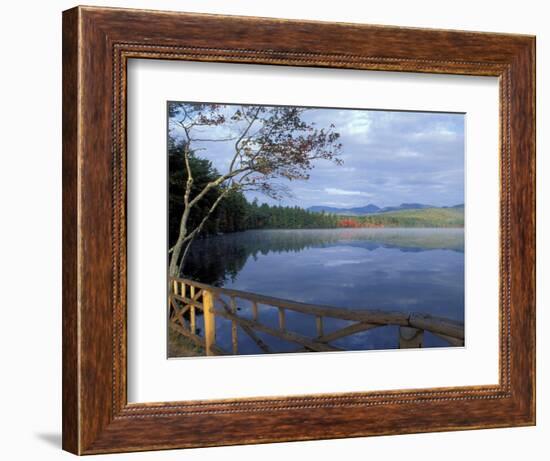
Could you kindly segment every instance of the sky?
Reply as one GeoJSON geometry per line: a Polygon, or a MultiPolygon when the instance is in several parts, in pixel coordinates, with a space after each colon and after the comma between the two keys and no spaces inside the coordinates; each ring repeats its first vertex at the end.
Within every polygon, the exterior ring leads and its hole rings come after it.
{"type": "MultiPolygon", "coordinates": [[[[325,108],[315,108],[304,112],[303,119],[308,122],[314,122],[318,128],[327,127],[332,123],[341,136],[342,149],[339,157],[344,161],[340,166],[326,160],[316,160],[308,180],[293,181],[279,180],[290,191],[290,196],[277,202],[256,192],[246,192],[247,199],[290,206],[308,207],[318,205],[346,208],[362,206],[372,203],[380,207],[398,205],[402,203],[420,203],[438,206],[450,206],[464,203],[464,114],[325,108]]],[[[219,172],[226,172],[231,158],[234,142],[204,142],[198,155],[210,160],[219,172]]],[[[224,137],[224,126],[202,129],[201,138],[224,137]]],[[[177,137],[182,134],[170,123],[170,134],[177,137]]],[[[230,113],[236,107],[228,105],[226,109],[230,113]]]]}

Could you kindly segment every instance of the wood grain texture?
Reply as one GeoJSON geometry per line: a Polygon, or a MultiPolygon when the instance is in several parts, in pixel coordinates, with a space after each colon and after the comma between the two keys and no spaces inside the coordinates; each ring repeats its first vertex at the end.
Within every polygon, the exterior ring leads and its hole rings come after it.
{"type": "Polygon", "coordinates": [[[526,36],[389,27],[84,7],[78,7],[63,14],[63,448],[78,454],[315,439],[528,425],[535,423],[535,109],[535,37],[526,36]],[[500,381],[498,385],[383,392],[205,401],[128,404],[126,394],[126,61],[133,58],[188,60],[498,76],[500,80],[501,178],[500,381]]]}
{"type": "Polygon", "coordinates": [[[62,430],[63,446],[67,451],[79,452],[79,414],[78,410],[79,388],[78,372],[79,368],[78,353],[78,252],[77,246],[78,190],[78,111],[78,10],[72,10],[64,15],[62,59],[63,63],[62,78],[63,117],[62,122],[62,136],[63,140],[62,153],[62,214],[63,218],[62,227],[62,283],[63,287],[62,300],[62,389],[63,415],[62,430]]]}

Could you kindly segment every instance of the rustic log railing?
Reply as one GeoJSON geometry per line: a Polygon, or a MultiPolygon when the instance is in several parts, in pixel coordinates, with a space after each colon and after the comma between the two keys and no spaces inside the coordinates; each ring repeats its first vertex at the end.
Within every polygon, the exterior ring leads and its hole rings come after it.
{"type": "Polygon", "coordinates": [[[342,350],[330,343],[354,334],[385,326],[399,326],[399,348],[418,348],[423,346],[425,330],[454,346],[464,346],[464,325],[454,321],[419,313],[378,310],[357,310],[313,305],[229,289],[211,286],[187,279],[171,278],[169,294],[169,324],[172,329],[203,349],[206,355],[238,355],[238,334],[239,328],[265,353],[277,353],[257,333],[263,333],[287,342],[298,345],[298,351],[335,351],[342,350]],[[315,323],[316,337],[306,337],[287,328],[286,317],[287,310],[310,316],[315,323]],[[231,351],[224,350],[216,342],[216,318],[223,318],[231,323],[231,351]],[[260,310],[267,307],[278,308],[278,328],[262,323],[259,318],[260,310]],[[354,322],[344,327],[327,333],[324,327],[324,318],[335,319],[354,322]],[[239,304],[242,300],[248,302],[250,307],[250,318],[239,315],[239,304]],[[203,316],[203,328],[202,335],[197,333],[197,309],[203,316]]]}

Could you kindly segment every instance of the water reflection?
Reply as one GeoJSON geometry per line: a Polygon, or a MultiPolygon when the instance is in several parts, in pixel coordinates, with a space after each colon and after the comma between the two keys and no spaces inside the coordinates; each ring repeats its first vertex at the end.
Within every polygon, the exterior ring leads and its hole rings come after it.
{"type": "MultiPolygon", "coordinates": [[[[213,237],[194,242],[184,270],[185,276],[204,283],[313,304],[319,304],[356,309],[381,309],[422,312],[464,322],[464,229],[328,229],[324,230],[272,230],[250,231],[213,237]]],[[[397,328],[385,326],[336,341],[334,345],[349,350],[393,348],[397,346],[397,328]]],[[[295,313],[289,314],[287,325],[294,331],[307,335],[313,334],[314,323],[311,318],[295,313]]],[[[258,353],[257,348],[246,339],[246,335],[240,335],[239,353],[258,353]]],[[[218,324],[218,340],[222,347],[230,342],[230,328],[218,324]]],[[[425,339],[425,346],[439,346],[447,344],[428,334],[425,339]]],[[[276,324],[277,319],[275,311],[262,313],[264,322],[276,324]]],[[[335,320],[326,327],[332,329],[345,326],[345,322],[335,320]]],[[[273,343],[273,339],[265,335],[266,342],[273,343]]],[[[277,343],[277,351],[284,345],[277,343]]]]}

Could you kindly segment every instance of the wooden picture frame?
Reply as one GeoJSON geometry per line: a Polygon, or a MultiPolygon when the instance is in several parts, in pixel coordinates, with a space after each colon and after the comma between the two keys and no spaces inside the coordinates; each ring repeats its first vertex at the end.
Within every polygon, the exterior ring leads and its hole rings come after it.
{"type": "Polygon", "coordinates": [[[63,448],[75,454],[85,454],[255,443],[531,425],[535,424],[535,38],[530,36],[254,18],[88,7],[76,7],[63,13],[63,448]],[[500,83],[500,340],[498,385],[302,396],[129,404],[126,395],[126,158],[126,62],[133,58],[228,62],[467,75],[497,76],[500,83]]]}

